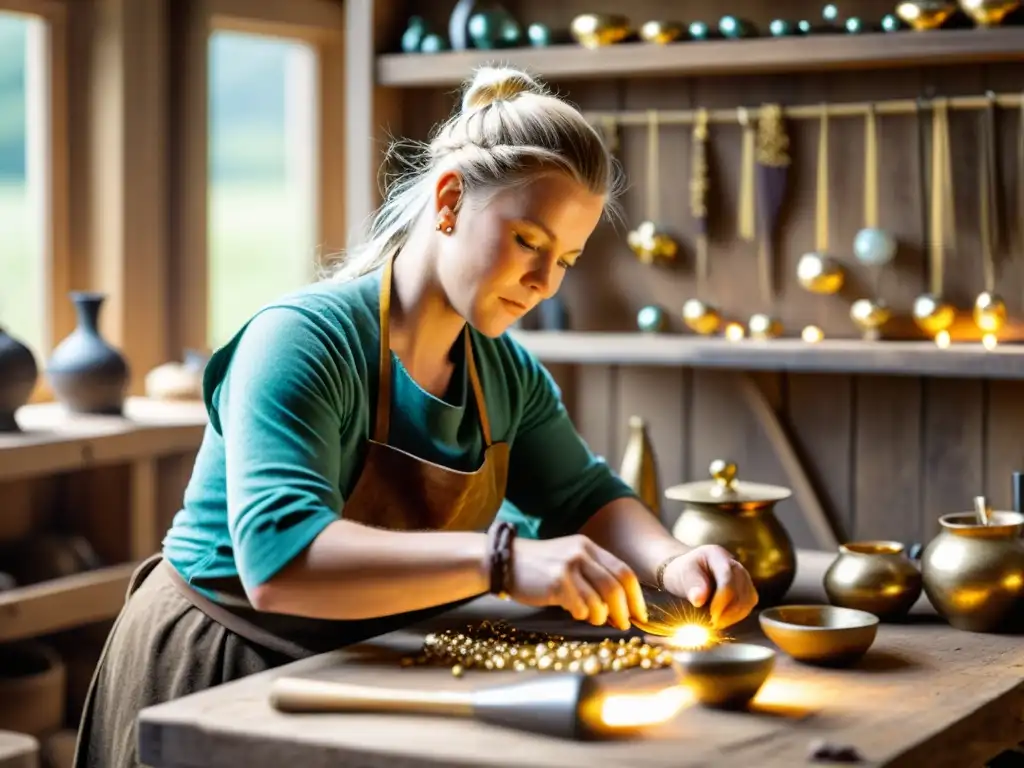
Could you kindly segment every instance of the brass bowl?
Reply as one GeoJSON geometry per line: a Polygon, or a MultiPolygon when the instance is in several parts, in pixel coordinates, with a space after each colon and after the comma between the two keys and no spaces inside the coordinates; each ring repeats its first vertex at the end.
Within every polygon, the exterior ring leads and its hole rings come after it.
{"type": "Polygon", "coordinates": [[[957,9],[957,0],[913,0],[905,2],[900,2],[896,7],[895,12],[897,16],[914,30],[923,31],[938,29],[950,18],[957,9]]]}
{"type": "Polygon", "coordinates": [[[876,638],[879,617],[865,611],[822,605],[789,605],[766,609],[759,616],[759,623],[765,635],[780,648],[797,661],[825,666],[841,666],[855,662],[866,653],[876,638]]]}
{"type": "Polygon", "coordinates": [[[823,578],[823,587],[832,605],[866,611],[875,615],[881,620],[897,620],[905,617],[922,592],[922,578],[920,570],[904,553],[904,544],[893,541],[862,541],[845,543],[839,547],[839,554],[830,565],[823,578]]]}
{"type": "Polygon", "coordinates": [[[584,14],[574,17],[570,25],[570,32],[573,38],[582,46],[592,49],[619,43],[631,34],[631,26],[629,20],[625,16],[613,14],[584,14]]]}
{"type": "Polygon", "coordinates": [[[664,45],[675,41],[682,37],[685,31],[684,26],[680,23],[673,21],[652,20],[646,22],[640,27],[639,34],[640,38],[646,42],[664,45]]]}
{"type": "Polygon", "coordinates": [[[690,691],[698,702],[709,707],[732,709],[745,707],[756,695],[774,668],[776,653],[773,649],[756,644],[724,643],[706,650],[692,651],[677,651],[672,653],[672,664],[679,675],[680,683],[690,691]]]}
{"type": "Polygon", "coordinates": [[[983,27],[997,26],[1001,24],[1006,16],[1021,6],[1021,0],[959,0],[959,6],[978,26],[983,27]]]}

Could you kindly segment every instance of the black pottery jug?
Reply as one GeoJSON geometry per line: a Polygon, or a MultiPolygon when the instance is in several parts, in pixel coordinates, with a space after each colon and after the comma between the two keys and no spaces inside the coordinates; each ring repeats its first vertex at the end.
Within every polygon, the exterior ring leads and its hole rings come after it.
{"type": "Polygon", "coordinates": [[[38,376],[38,368],[34,356],[27,346],[7,333],[4,328],[0,327],[0,433],[21,431],[15,417],[15,412],[29,400],[38,376]]]}
{"type": "Polygon", "coordinates": [[[100,293],[86,292],[71,292],[70,297],[75,306],[77,321],[76,329],[56,347],[47,366],[46,375],[55,396],[69,411],[76,413],[122,415],[130,370],[123,355],[103,339],[98,328],[99,313],[106,296],[100,293]]]}

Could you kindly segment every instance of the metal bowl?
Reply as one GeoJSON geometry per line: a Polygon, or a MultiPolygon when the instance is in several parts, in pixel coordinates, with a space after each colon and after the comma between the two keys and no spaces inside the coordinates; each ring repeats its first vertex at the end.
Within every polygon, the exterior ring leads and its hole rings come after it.
{"type": "Polygon", "coordinates": [[[776,654],[772,648],[753,644],[725,643],[706,650],[692,651],[676,651],[672,653],[673,665],[680,677],[680,683],[691,691],[697,701],[706,706],[722,708],[742,708],[752,700],[773,670],[776,654]]]}
{"type": "Polygon", "coordinates": [[[878,617],[865,611],[824,605],[791,605],[765,609],[759,616],[760,627],[769,639],[794,659],[806,663],[835,666],[850,664],[862,657],[874,642],[879,622],[878,617]]]}

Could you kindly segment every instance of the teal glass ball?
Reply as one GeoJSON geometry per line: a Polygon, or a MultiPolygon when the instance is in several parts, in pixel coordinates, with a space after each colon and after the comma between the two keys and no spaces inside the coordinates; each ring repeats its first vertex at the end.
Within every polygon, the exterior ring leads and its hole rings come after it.
{"type": "Polygon", "coordinates": [[[650,305],[642,308],[637,315],[637,326],[642,332],[649,333],[656,333],[664,330],[666,322],[666,318],[664,310],[658,306],[650,305]]]}
{"type": "Polygon", "coordinates": [[[854,239],[853,247],[854,255],[860,263],[869,266],[882,266],[891,262],[895,256],[897,249],[897,243],[894,237],[884,229],[866,228],[858,231],[854,239]]]}
{"type": "Polygon", "coordinates": [[[448,48],[446,40],[440,34],[432,33],[424,36],[419,50],[423,53],[435,53],[444,51],[448,48]]]}

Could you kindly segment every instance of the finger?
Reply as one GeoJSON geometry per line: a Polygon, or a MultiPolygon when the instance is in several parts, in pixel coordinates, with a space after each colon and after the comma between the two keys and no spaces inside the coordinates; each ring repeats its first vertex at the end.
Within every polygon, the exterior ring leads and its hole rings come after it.
{"type": "Polygon", "coordinates": [[[732,566],[736,591],[736,599],[722,616],[722,626],[730,626],[746,618],[757,604],[759,597],[749,574],[741,564],[735,562],[732,566]]]}
{"type": "Polygon", "coordinates": [[[595,557],[616,579],[624,590],[629,614],[644,622],[649,620],[647,608],[640,582],[634,571],[624,562],[602,548],[595,546],[595,557]]]}
{"type": "Polygon", "coordinates": [[[731,557],[723,556],[713,553],[707,559],[707,565],[711,571],[714,579],[714,593],[709,608],[710,617],[714,626],[721,627],[728,611],[736,604],[739,596],[737,592],[737,576],[733,566],[735,562],[731,557]]]}
{"type": "Polygon", "coordinates": [[[712,591],[713,582],[705,568],[701,558],[687,557],[683,568],[678,577],[678,586],[690,603],[695,607],[699,608],[703,607],[712,591]]]}
{"type": "Polygon", "coordinates": [[[596,559],[587,559],[582,565],[582,572],[586,579],[599,594],[601,598],[608,608],[608,616],[614,626],[624,631],[629,629],[631,625],[629,609],[624,588],[615,576],[596,559]]]}
{"type": "Polygon", "coordinates": [[[585,597],[578,590],[575,575],[571,572],[564,577],[558,588],[557,597],[558,603],[578,621],[587,621],[590,615],[589,605],[585,597]]]}
{"type": "Polygon", "coordinates": [[[588,615],[585,620],[596,626],[602,626],[608,622],[610,613],[609,607],[598,592],[590,582],[584,570],[574,569],[571,574],[573,588],[588,607],[588,615]]]}

